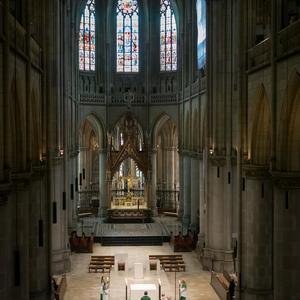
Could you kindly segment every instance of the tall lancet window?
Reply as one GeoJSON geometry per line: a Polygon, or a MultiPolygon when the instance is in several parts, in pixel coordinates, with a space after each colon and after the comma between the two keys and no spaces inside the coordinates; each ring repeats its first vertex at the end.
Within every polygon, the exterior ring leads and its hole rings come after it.
{"type": "Polygon", "coordinates": [[[95,71],[95,31],[95,0],[88,0],[83,12],[81,16],[80,24],[79,37],[79,69],[83,71],[95,71]]]}
{"type": "Polygon", "coordinates": [[[116,28],[117,35],[116,39],[117,39],[117,58],[116,66],[117,72],[139,72],[139,13],[137,0],[118,0],[117,9],[116,11],[117,15],[117,30],[116,28]]]}
{"type": "Polygon", "coordinates": [[[160,15],[160,71],[177,71],[177,31],[175,17],[174,12],[172,8],[170,0],[161,0],[160,15]]]}
{"type": "Polygon", "coordinates": [[[198,0],[196,1],[197,21],[198,36],[197,45],[197,53],[198,69],[204,68],[206,63],[206,0],[198,0]]]}

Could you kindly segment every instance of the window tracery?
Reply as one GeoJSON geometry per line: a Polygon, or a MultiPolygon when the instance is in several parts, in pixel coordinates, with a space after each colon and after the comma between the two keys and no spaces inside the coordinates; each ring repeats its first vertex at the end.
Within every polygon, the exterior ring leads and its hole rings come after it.
{"type": "Polygon", "coordinates": [[[161,0],[160,13],[160,71],[177,71],[177,33],[176,22],[174,12],[172,8],[170,0],[161,0]]]}
{"type": "Polygon", "coordinates": [[[139,13],[138,4],[137,0],[118,0],[117,8],[116,12],[117,16],[117,35],[116,39],[117,55],[117,72],[139,72],[139,13]]]}
{"type": "Polygon", "coordinates": [[[95,55],[96,51],[95,38],[95,0],[88,0],[80,19],[79,38],[79,70],[84,71],[95,71],[95,55]]]}

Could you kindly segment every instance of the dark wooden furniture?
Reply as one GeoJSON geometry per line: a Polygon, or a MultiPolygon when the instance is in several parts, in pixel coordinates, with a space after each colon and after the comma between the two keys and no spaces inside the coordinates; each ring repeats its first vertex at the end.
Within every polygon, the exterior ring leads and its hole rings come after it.
{"type": "Polygon", "coordinates": [[[182,255],[149,255],[149,257],[150,271],[153,266],[152,264],[151,266],[151,262],[158,259],[159,260],[162,267],[165,272],[182,272],[186,271],[186,267],[184,261],[182,257],[182,255]]]}
{"type": "Polygon", "coordinates": [[[188,252],[192,251],[196,248],[197,244],[198,238],[196,233],[192,234],[193,233],[189,233],[189,234],[185,236],[180,235],[174,236],[176,237],[171,237],[171,242],[173,245],[174,252],[188,252]]]}
{"type": "Polygon", "coordinates": [[[89,272],[94,271],[95,273],[99,271],[99,272],[104,273],[108,273],[110,272],[112,267],[115,263],[115,259],[114,256],[91,256],[91,258],[90,263],[88,268],[89,272]]]}
{"type": "Polygon", "coordinates": [[[87,237],[80,237],[73,235],[72,235],[69,240],[71,251],[78,253],[93,253],[93,248],[94,240],[93,236],[87,237]]]}
{"type": "Polygon", "coordinates": [[[221,273],[211,272],[211,284],[217,294],[220,298],[222,300],[230,300],[229,289],[230,279],[230,275],[228,273],[224,275],[224,274],[221,273]],[[226,278],[228,274],[229,277],[227,278],[226,278]]]}
{"type": "Polygon", "coordinates": [[[66,275],[64,273],[63,275],[55,276],[52,277],[52,283],[53,287],[54,295],[55,300],[60,300],[64,299],[64,296],[66,291],[67,283],[66,275]]]}
{"type": "Polygon", "coordinates": [[[123,262],[118,262],[118,271],[125,271],[125,263],[123,262]]]}

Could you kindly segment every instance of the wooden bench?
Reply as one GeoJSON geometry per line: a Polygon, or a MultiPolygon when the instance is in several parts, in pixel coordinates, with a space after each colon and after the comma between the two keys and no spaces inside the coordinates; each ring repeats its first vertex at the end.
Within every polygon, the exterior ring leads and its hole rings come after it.
{"type": "Polygon", "coordinates": [[[230,297],[228,289],[229,287],[229,283],[227,279],[225,278],[223,274],[219,273],[212,272],[211,275],[211,284],[217,294],[220,298],[222,300],[230,300],[230,297]]]}
{"type": "Polygon", "coordinates": [[[182,255],[149,255],[150,271],[151,269],[151,261],[155,260],[159,260],[162,267],[165,272],[182,272],[186,271],[186,269],[184,261],[182,257],[182,255]]]}
{"type": "Polygon", "coordinates": [[[89,269],[89,272],[94,271],[95,273],[99,271],[103,273],[108,273],[110,272],[112,267],[115,263],[115,259],[114,256],[104,256],[92,255],[88,269],[89,269]]]}
{"type": "Polygon", "coordinates": [[[55,283],[52,282],[53,285],[54,283],[54,294],[55,300],[60,300],[64,299],[65,291],[66,293],[67,282],[66,275],[64,274],[60,276],[53,276],[52,279],[55,283]]]}
{"type": "Polygon", "coordinates": [[[110,273],[112,266],[111,264],[102,264],[96,265],[98,264],[94,265],[96,264],[90,264],[89,267],[89,271],[90,273],[93,269],[94,270],[96,274],[99,270],[102,273],[110,273]]]}

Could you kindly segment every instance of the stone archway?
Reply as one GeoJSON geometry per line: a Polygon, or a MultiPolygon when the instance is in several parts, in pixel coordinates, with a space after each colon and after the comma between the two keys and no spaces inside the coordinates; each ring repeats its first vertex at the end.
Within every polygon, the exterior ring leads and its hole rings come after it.
{"type": "Polygon", "coordinates": [[[152,135],[153,144],[152,155],[152,197],[156,199],[156,203],[159,211],[167,211],[176,212],[178,211],[179,169],[178,140],[178,131],[176,126],[172,120],[167,114],[162,114],[155,124],[152,135]]]}
{"type": "Polygon", "coordinates": [[[87,211],[96,214],[102,214],[106,207],[105,180],[105,170],[106,152],[104,148],[104,137],[102,125],[94,115],[89,115],[84,120],[80,129],[79,142],[78,170],[79,196],[77,206],[83,212],[87,211]]]}

